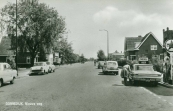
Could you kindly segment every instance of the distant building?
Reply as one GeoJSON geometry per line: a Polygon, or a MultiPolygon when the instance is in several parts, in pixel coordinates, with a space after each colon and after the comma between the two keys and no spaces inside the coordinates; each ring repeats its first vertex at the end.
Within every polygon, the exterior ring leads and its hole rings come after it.
{"type": "Polygon", "coordinates": [[[125,56],[127,60],[137,60],[141,57],[145,57],[144,56],[150,59],[153,57],[157,57],[161,59],[162,51],[162,45],[154,35],[152,32],[147,33],[144,37],[140,36],[136,37],[127,37],[125,38],[124,47],[125,56]]]}
{"type": "Polygon", "coordinates": [[[124,59],[124,53],[116,51],[114,52],[109,54],[109,58],[112,60],[119,60],[124,59]]]}

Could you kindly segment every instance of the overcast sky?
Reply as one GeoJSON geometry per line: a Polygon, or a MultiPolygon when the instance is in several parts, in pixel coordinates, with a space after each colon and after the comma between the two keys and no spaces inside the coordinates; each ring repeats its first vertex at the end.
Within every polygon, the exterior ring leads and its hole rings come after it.
{"type": "MultiPolygon", "coordinates": [[[[173,30],[173,0],[39,0],[39,1],[47,4],[51,7],[54,7],[59,13],[59,14],[65,18],[68,35],[65,35],[65,37],[68,37],[68,41],[71,42],[75,53],[79,54],[83,53],[85,57],[97,57],[97,51],[100,49],[104,50],[105,54],[107,54],[107,35],[106,31],[98,31],[102,29],[108,30],[109,34],[109,52],[111,53],[115,51],[124,51],[124,41],[125,37],[136,37],[139,35],[143,36],[149,32],[152,32],[158,39],[163,44],[163,29],[170,28],[168,29],[173,30]]],[[[11,2],[15,2],[15,0],[0,0],[0,9],[7,3],[7,1],[11,2]]]]}

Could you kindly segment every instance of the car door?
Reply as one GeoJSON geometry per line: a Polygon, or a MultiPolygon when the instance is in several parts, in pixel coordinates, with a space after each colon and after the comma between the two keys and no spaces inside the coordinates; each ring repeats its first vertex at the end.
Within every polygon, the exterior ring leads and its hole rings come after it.
{"type": "Polygon", "coordinates": [[[2,77],[4,82],[8,82],[10,80],[9,77],[10,76],[9,72],[7,68],[7,65],[5,64],[3,64],[3,70],[2,77]]]}
{"type": "Polygon", "coordinates": [[[11,81],[13,78],[13,73],[12,75],[13,70],[11,68],[9,64],[6,64],[6,69],[7,75],[6,73],[7,77],[7,81],[11,81]]]}

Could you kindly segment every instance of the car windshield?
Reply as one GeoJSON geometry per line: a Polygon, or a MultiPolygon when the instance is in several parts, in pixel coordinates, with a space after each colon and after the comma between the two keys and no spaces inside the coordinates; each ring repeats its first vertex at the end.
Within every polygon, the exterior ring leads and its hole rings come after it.
{"type": "Polygon", "coordinates": [[[116,62],[109,62],[106,64],[111,65],[116,65],[116,62]]]}
{"type": "Polygon", "coordinates": [[[153,71],[153,66],[149,65],[148,66],[146,65],[147,66],[141,65],[137,65],[135,69],[138,70],[142,70],[153,71]]]}
{"type": "Polygon", "coordinates": [[[43,66],[43,63],[34,63],[34,66],[43,66]]]}

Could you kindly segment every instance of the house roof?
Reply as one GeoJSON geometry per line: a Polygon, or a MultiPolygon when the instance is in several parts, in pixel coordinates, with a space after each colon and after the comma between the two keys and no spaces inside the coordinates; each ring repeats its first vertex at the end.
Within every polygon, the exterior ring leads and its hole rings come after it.
{"type": "Polygon", "coordinates": [[[139,49],[143,43],[147,40],[150,35],[152,35],[155,39],[160,45],[161,47],[162,45],[152,32],[147,33],[144,37],[126,37],[125,40],[125,49],[126,51],[130,51],[139,50],[139,49]]]}
{"type": "Polygon", "coordinates": [[[3,54],[3,56],[10,55],[14,55],[13,51],[9,49],[11,48],[11,42],[10,38],[6,37],[4,37],[1,39],[0,46],[0,53],[1,57],[3,54]]]}
{"type": "Polygon", "coordinates": [[[126,37],[125,40],[125,50],[129,51],[130,50],[134,50],[136,43],[142,42],[141,41],[143,37],[126,37]]]}
{"type": "Polygon", "coordinates": [[[161,47],[162,45],[159,41],[154,35],[152,32],[150,32],[146,34],[141,41],[142,42],[138,45],[139,46],[135,48],[138,49],[141,47],[141,46],[147,39],[150,35],[152,35],[160,45],[161,47]]]}
{"type": "Polygon", "coordinates": [[[124,53],[119,53],[113,52],[115,53],[111,53],[111,55],[124,55],[124,53]]]}

